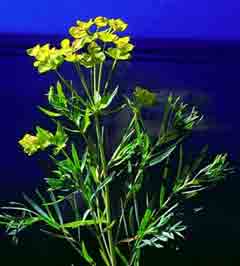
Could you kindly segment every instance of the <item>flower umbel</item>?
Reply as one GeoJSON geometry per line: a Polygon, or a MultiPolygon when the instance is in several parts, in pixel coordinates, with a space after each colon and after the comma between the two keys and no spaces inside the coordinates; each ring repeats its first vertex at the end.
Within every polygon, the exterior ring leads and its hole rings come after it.
{"type": "Polygon", "coordinates": [[[30,156],[32,155],[40,149],[40,144],[39,146],[38,138],[35,136],[29,134],[25,134],[23,138],[18,142],[23,148],[25,153],[30,156]]]}
{"type": "Polygon", "coordinates": [[[157,103],[157,98],[155,93],[153,93],[146,89],[140,87],[136,87],[135,90],[134,95],[137,102],[139,104],[144,107],[148,107],[153,106],[157,103]]]}
{"type": "Polygon", "coordinates": [[[59,65],[63,63],[64,60],[62,55],[62,51],[58,49],[54,48],[56,47],[50,48],[50,44],[46,44],[41,47],[40,45],[36,45],[36,46],[27,50],[27,54],[33,57],[35,57],[36,60],[33,65],[38,68],[39,73],[43,73],[48,71],[51,70],[56,70],[59,65]]]}
{"type": "Polygon", "coordinates": [[[44,73],[52,70],[56,70],[64,61],[72,63],[79,63],[87,68],[91,68],[98,64],[103,63],[107,55],[115,60],[128,60],[131,56],[130,52],[135,48],[130,42],[129,44],[130,36],[125,36],[121,37],[116,34],[116,32],[122,32],[127,28],[127,24],[122,19],[109,19],[105,17],[99,16],[94,19],[90,19],[86,21],[77,20],[75,26],[70,27],[69,33],[73,38],[73,40],[67,39],[63,39],[60,44],[60,48],[50,47],[50,44],[46,44],[41,47],[39,44],[27,50],[27,54],[35,58],[36,60],[33,65],[38,68],[39,73],[44,73]],[[94,51],[90,53],[86,53],[86,46],[89,51],[89,47],[98,46],[99,49],[94,49],[94,51]]]}

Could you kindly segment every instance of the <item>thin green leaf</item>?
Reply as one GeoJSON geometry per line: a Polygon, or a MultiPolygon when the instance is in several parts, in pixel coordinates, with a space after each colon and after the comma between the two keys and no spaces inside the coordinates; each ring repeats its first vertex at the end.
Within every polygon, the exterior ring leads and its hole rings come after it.
{"type": "Polygon", "coordinates": [[[91,116],[90,109],[86,108],[83,119],[80,121],[80,128],[83,133],[85,133],[87,129],[90,125],[91,124],[90,117],[91,116]]]}
{"type": "Polygon", "coordinates": [[[134,227],[134,217],[133,212],[134,210],[132,205],[129,212],[128,222],[130,231],[131,231],[131,235],[134,235],[135,232],[134,227]]]}
{"type": "Polygon", "coordinates": [[[0,209],[11,210],[17,210],[26,212],[31,213],[35,215],[38,213],[33,212],[33,211],[23,207],[9,207],[5,206],[7,207],[0,207],[0,209]]]}
{"type": "Polygon", "coordinates": [[[44,113],[45,114],[49,116],[50,117],[58,117],[62,116],[62,114],[51,111],[44,108],[40,106],[38,106],[38,109],[44,113]]]}
{"type": "Polygon", "coordinates": [[[51,199],[54,203],[53,205],[59,221],[62,226],[63,223],[63,219],[60,209],[56,200],[55,196],[53,192],[50,192],[50,195],[51,199]]]}
{"type": "Polygon", "coordinates": [[[173,144],[175,145],[172,145],[166,149],[162,153],[162,151],[158,153],[153,155],[152,157],[154,157],[154,158],[150,160],[149,165],[149,166],[153,166],[160,163],[161,162],[165,159],[169,157],[169,156],[175,149],[177,145],[178,144],[173,144]]]}
{"type": "Polygon", "coordinates": [[[99,224],[102,223],[100,224],[104,223],[107,224],[107,221],[102,219],[97,219],[99,220],[81,220],[67,223],[63,224],[63,227],[66,228],[73,228],[71,229],[77,228],[81,226],[91,226],[95,224],[99,224]]]}
{"type": "Polygon", "coordinates": [[[192,172],[196,171],[206,156],[208,148],[208,145],[205,145],[200,152],[199,156],[198,157],[193,163],[191,169],[192,172]]]}
{"type": "Polygon", "coordinates": [[[122,262],[125,266],[128,266],[128,264],[129,266],[128,261],[125,256],[121,253],[120,249],[116,246],[115,245],[115,250],[117,254],[120,258],[122,262]]]}
{"type": "Polygon", "coordinates": [[[32,200],[28,197],[27,196],[27,195],[23,193],[23,195],[24,199],[28,202],[37,213],[39,213],[40,217],[48,224],[56,229],[59,229],[60,225],[57,223],[56,222],[53,218],[54,217],[51,217],[44,211],[32,200]]]}
{"type": "Polygon", "coordinates": [[[81,167],[80,165],[80,161],[79,159],[77,150],[73,142],[72,145],[72,149],[71,147],[73,161],[75,165],[75,166],[79,171],[81,167]]]}
{"type": "Polygon", "coordinates": [[[176,180],[178,180],[180,178],[182,170],[183,164],[183,146],[184,145],[180,144],[179,149],[179,157],[178,166],[176,180]]]}
{"type": "Polygon", "coordinates": [[[64,107],[68,106],[67,105],[67,100],[63,91],[61,83],[58,81],[56,86],[57,90],[57,93],[59,100],[64,107]]]}
{"type": "Polygon", "coordinates": [[[107,266],[111,266],[105,254],[102,249],[99,249],[101,256],[104,262],[107,266]]]}
{"type": "Polygon", "coordinates": [[[86,164],[88,152],[88,147],[86,147],[86,149],[83,155],[80,169],[81,171],[82,173],[83,171],[83,170],[86,164]]]}
{"type": "Polygon", "coordinates": [[[33,207],[33,209],[43,217],[47,219],[50,219],[49,215],[40,208],[38,204],[37,204],[32,200],[24,193],[23,192],[23,196],[26,201],[33,207]]]}
{"type": "Polygon", "coordinates": [[[159,144],[160,142],[160,140],[166,133],[168,123],[168,119],[170,110],[170,107],[168,102],[166,102],[164,108],[163,120],[162,121],[159,133],[158,142],[159,144]]]}
{"type": "Polygon", "coordinates": [[[144,232],[152,216],[152,210],[148,208],[147,208],[144,215],[142,219],[139,227],[137,235],[138,234],[141,238],[144,234],[144,232]]]}
{"type": "Polygon", "coordinates": [[[114,170],[109,177],[108,177],[101,183],[100,184],[97,188],[95,192],[93,194],[90,199],[90,203],[92,201],[95,196],[96,198],[97,193],[101,191],[105,186],[111,182],[116,172],[114,170]]]}
{"type": "Polygon", "coordinates": [[[89,254],[86,248],[84,241],[80,242],[82,243],[82,254],[84,258],[88,263],[92,265],[96,265],[96,264],[92,258],[89,254]]]}
{"type": "Polygon", "coordinates": [[[117,86],[114,91],[110,94],[103,97],[101,103],[100,108],[103,109],[104,109],[110,105],[113,99],[117,93],[118,91],[119,86],[117,86]]]}
{"type": "Polygon", "coordinates": [[[45,199],[41,194],[38,189],[37,191],[36,189],[36,193],[41,200],[42,202],[42,204],[45,208],[49,216],[53,221],[54,219],[54,218],[48,206],[44,204],[46,204],[47,203],[45,199]]]}

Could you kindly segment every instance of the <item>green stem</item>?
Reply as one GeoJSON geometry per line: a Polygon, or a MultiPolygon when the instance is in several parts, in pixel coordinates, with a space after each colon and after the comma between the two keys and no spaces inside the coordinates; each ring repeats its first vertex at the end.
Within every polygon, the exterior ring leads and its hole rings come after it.
{"type": "Polygon", "coordinates": [[[94,65],[93,70],[93,87],[94,93],[93,91],[94,102],[96,102],[96,95],[97,90],[97,86],[96,82],[97,84],[96,69],[96,65],[94,65]]]}
{"type": "Polygon", "coordinates": [[[165,164],[164,171],[163,175],[162,180],[160,191],[160,206],[158,207],[162,208],[165,200],[166,194],[166,190],[167,186],[166,181],[167,183],[167,177],[169,169],[169,166],[168,166],[170,159],[170,157],[168,157],[165,164]]]}
{"type": "Polygon", "coordinates": [[[98,85],[97,89],[100,95],[101,84],[102,74],[103,65],[103,61],[100,65],[99,70],[98,81],[98,85]]]}
{"type": "MultiPolygon", "coordinates": [[[[103,174],[103,178],[106,178],[107,174],[106,158],[105,157],[104,151],[103,140],[101,137],[100,129],[99,118],[97,114],[95,114],[95,122],[97,138],[99,146],[101,162],[102,166],[103,174]]],[[[111,223],[111,213],[110,198],[109,187],[110,186],[106,185],[104,199],[105,197],[105,205],[107,213],[107,225],[108,227],[111,223]]],[[[114,247],[112,233],[112,228],[110,227],[108,231],[108,237],[109,245],[111,256],[111,262],[112,266],[116,266],[116,260],[114,247]]]]}
{"type": "Polygon", "coordinates": [[[139,220],[138,206],[137,203],[136,195],[134,192],[133,200],[134,204],[135,216],[138,228],[139,228],[139,223],[140,225],[139,220]]]}
{"type": "Polygon", "coordinates": [[[92,100],[87,84],[86,80],[82,71],[81,70],[80,66],[77,62],[75,65],[76,70],[81,82],[86,94],[88,97],[90,101],[91,103],[92,101],[92,100]]]}
{"type": "MultiPolygon", "coordinates": [[[[103,241],[106,250],[110,260],[111,260],[111,255],[109,249],[107,245],[107,241],[106,241],[102,226],[101,222],[100,224],[99,222],[99,227],[103,241]]],[[[96,201],[97,207],[97,217],[100,218],[100,214],[99,210],[100,206],[99,208],[99,202],[97,197],[96,201]]]]}
{"type": "Polygon", "coordinates": [[[108,74],[108,77],[104,87],[104,93],[102,94],[105,94],[106,90],[108,87],[110,81],[112,77],[112,75],[117,63],[117,59],[116,58],[113,62],[112,66],[108,74]]]}
{"type": "Polygon", "coordinates": [[[74,94],[76,98],[79,99],[80,102],[85,106],[87,106],[86,102],[82,99],[82,96],[81,98],[73,87],[72,85],[68,84],[68,83],[60,73],[56,70],[55,70],[57,74],[60,79],[69,90],[72,94],[72,97],[74,94]]]}

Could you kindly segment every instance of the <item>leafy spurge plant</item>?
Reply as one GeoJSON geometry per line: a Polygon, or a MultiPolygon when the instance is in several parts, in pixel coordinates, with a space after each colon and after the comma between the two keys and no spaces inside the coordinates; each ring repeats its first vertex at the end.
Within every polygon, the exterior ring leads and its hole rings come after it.
{"type": "Polygon", "coordinates": [[[206,146],[197,159],[186,165],[183,156],[184,141],[203,118],[199,112],[180,101],[180,97],[174,97],[171,93],[166,101],[157,139],[152,139],[147,132],[142,115],[142,108],[148,108],[159,103],[155,93],[137,86],[131,99],[124,95],[122,103],[115,108],[110,107],[120,87],[112,88],[111,81],[118,62],[130,59],[134,47],[130,42],[130,37],[123,34],[127,27],[126,23],[120,19],[109,19],[101,16],[86,21],[79,21],[68,30],[72,38],[62,40],[59,47],[51,47],[50,44],[39,45],[27,50],[28,55],[35,59],[34,65],[41,74],[53,70],[59,78],[55,85],[50,86],[48,93],[48,107],[39,107],[40,112],[51,118],[56,127],[55,133],[37,126],[36,133],[27,134],[18,142],[28,156],[47,149],[55,166],[51,176],[46,178],[47,192],[50,197],[45,197],[37,189],[38,203],[24,194],[25,204],[12,202],[2,209],[7,211],[0,214],[0,224],[6,227],[6,231],[16,242],[18,233],[36,223],[47,226],[42,231],[55,237],[65,239],[79,254],[87,265],[96,265],[96,259],[90,255],[81,234],[81,230],[89,230],[98,241],[99,255],[102,259],[102,265],[113,266],[120,265],[139,266],[141,261],[141,251],[146,245],[162,249],[166,242],[183,238],[186,227],[178,217],[179,205],[178,199],[191,198],[231,172],[226,154],[218,154],[211,163],[205,164],[206,146]],[[111,154],[106,154],[106,136],[103,124],[104,118],[127,107],[132,113],[130,122],[117,146],[111,154]],[[145,179],[152,167],[161,167],[159,193],[150,196],[148,192],[142,195],[145,179]],[[71,64],[78,75],[82,91],[77,90],[72,81],[66,80],[59,71],[61,64],[71,64]],[[117,180],[125,180],[119,200],[120,204],[117,215],[112,214],[112,198],[117,180]],[[75,218],[67,222],[60,204],[65,201],[69,202],[75,218]],[[177,154],[178,162],[176,171],[170,178],[169,171],[174,153],[177,154]],[[76,194],[80,193],[85,207],[84,213],[78,209],[76,194]],[[106,61],[112,62],[111,69],[105,69],[106,61]],[[128,253],[124,252],[122,245],[128,245],[128,253]]]}

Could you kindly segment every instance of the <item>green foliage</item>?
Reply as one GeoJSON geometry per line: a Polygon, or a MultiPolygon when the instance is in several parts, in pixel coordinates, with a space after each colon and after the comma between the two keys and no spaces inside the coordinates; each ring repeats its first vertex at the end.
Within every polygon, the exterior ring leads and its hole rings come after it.
{"type": "Polygon", "coordinates": [[[168,240],[176,244],[178,239],[184,238],[184,232],[187,228],[179,218],[180,208],[177,199],[188,199],[215,184],[233,172],[227,160],[227,154],[217,154],[209,164],[208,159],[207,146],[204,146],[197,157],[188,162],[185,155],[185,140],[203,118],[193,105],[191,109],[177,97],[170,94],[165,104],[157,138],[153,140],[149,135],[142,117],[142,107],[151,107],[159,103],[155,93],[138,86],[130,99],[123,95],[125,102],[112,109],[113,101],[119,91],[119,85],[113,89],[109,85],[117,65],[117,61],[129,59],[134,46],[130,43],[130,37],[117,34],[126,30],[127,24],[120,19],[109,19],[101,16],[87,21],[79,21],[68,30],[73,40],[65,39],[61,41],[60,48],[50,48],[49,44],[41,46],[37,45],[26,52],[35,59],[34,65],[40,73],[54,70],[59,79],[54,86],[50,86],[47,97],[49,107],[38,107],[40,111],[54,122],[56,126],[55,134],[37,125],[35,135],[26,134],[19,142],[24,152],[30,156],[41,150],[49,151],[48,147],[54,147],[50,156],[54,165],[50,177],[45,177],[48,197],[36,192],[39,202],[31,199],[24,194],[25,204],[12,202],[7,206],[0,208],[5,211],[0,215],[0,224],[17,244],[18,240],[18,233],[37,223],[48,226],[49,230],[41,230],[49,235],[66,240],[88,265],[96,265],[96,260],[81,238],[81,230],[89,230],[96,238],[103,265],[116,266],[121,260],[121,265],[140,265],[142,249],[146,246],[164,248],[168,240]],[[121,139],[110,155],[106,154],[106,139],[102,118],[125,109],[130,110],[131,119],[121,139]],[[66,61],[74,66],[80,81],[80,87],[76,88],[72,81],[65,79],[57,69],[66,61]],[[150,175],[152,170],[157,171],[160,181],[159,193],[152,194],[144,190],[144,182],[150,175]],[[61,202],[69,202],[74,216],[71,221],[66,221],[61,209],[61,202]],[[112,195],[120,189],[122,194],[118,200],[120,204],[115,216],[112,215],[112,195]],[[102,75],[107,57],[112,61],[112,66],[106,76],[102,75]],[[77,201],[77,195],[81,196],[86,211],[81,216],[77,201]],[[123,252],[122,245],[128,245],[128,253],[123,252]],[[120,187],[116,187],[116,180],[123,181],[120,187]],[[157,197],[160,204],[154,205],[157,197]],[[142,202],[142,197],[146,199],[146,203],[142,202]]]}

